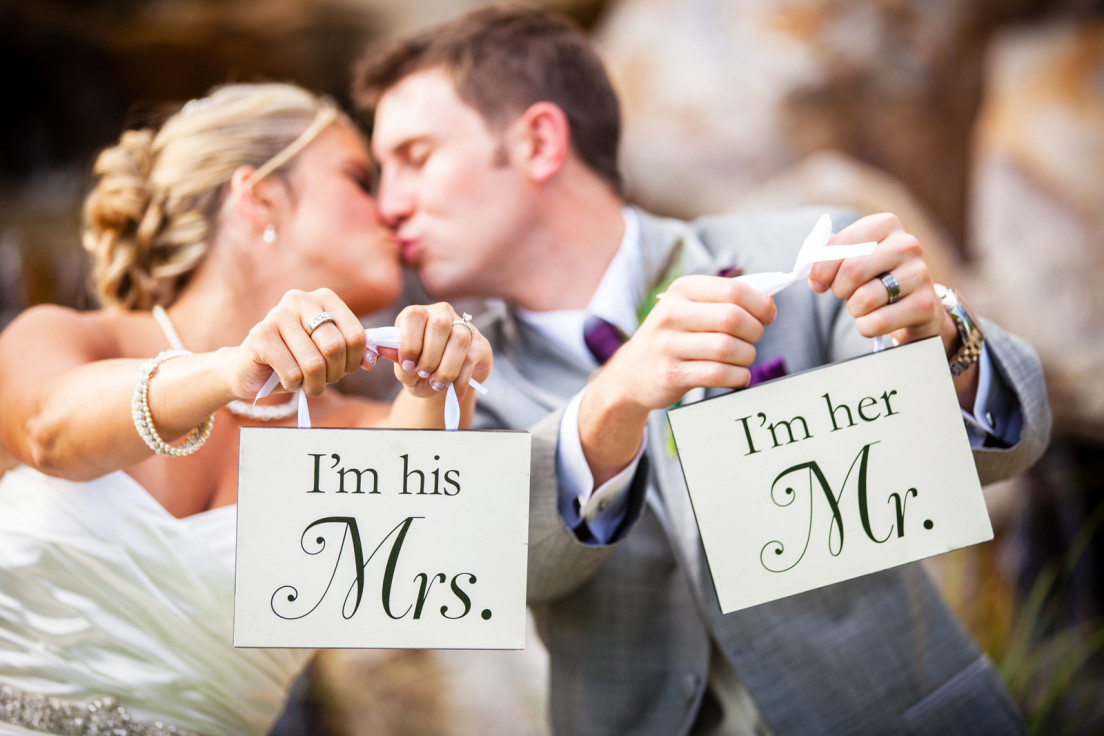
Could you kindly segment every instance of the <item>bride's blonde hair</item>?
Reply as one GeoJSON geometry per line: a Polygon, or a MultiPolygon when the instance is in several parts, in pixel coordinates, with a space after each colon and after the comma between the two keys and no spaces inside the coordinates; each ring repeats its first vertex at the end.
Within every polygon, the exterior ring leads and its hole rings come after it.
{"type": "Polygon", "coordinates": [[[93,256],[92,277],[97,296],[105,307],[143,310],[170,304],[207,251],[234,172],[243,165],[256,169],[248,185],[281,168],[328,124],[339,119],[353,127],[331,100],[289,84],[233,84],[215,89],[208,97],[188,102],[156,131],[149,128],[124,132],[117,144],[102,151],[93,168],[95,183],[84,203],[83,247],[93,256]]]}

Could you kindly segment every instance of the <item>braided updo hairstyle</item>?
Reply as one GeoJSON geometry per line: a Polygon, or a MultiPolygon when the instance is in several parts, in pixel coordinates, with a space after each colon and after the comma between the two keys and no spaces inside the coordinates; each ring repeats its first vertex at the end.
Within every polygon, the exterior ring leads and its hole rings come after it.
{"type": "Polygon", "coordinates": [[[92,280],[101,304],[109,308],[139,310],[170,304],[208,250],[234,171],[248,165],[257,171],[250,183],[287,164],[283,157],[296,152],[330,120],[339,117],[351,126],[330,100],[289,84],[231,84],[214,90],[208,97],[187,103],[158,129],[124,131],[117,144],[100,153],[93,170],[95,183],[84,204],[83,246],[93,257],[92,280]]]}

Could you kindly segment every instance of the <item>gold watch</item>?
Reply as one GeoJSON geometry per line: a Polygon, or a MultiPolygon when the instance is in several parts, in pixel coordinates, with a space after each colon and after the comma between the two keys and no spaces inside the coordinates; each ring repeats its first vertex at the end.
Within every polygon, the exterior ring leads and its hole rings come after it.
{"type": "Polygon", "coordinates": [[[985,338],[979,322],[954,290],[936,282],[934,289],[955,326],[962,343],[961,347],[951,359],[949,365],[952,376],[957,377],[972,365],[978,361],[985,338]]]}

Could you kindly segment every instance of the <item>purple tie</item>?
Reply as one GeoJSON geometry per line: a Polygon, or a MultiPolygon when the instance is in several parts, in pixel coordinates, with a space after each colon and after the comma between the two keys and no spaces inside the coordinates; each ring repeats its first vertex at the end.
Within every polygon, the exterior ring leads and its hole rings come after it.
{"type": "Polygon", "coordinates": [[[603,318],[591,315],[587,317],[584,323],[584,340],[591,353],[600,366],[605,364],[608,360],[624,342],[627,338],[617,327],[603,318]]]}

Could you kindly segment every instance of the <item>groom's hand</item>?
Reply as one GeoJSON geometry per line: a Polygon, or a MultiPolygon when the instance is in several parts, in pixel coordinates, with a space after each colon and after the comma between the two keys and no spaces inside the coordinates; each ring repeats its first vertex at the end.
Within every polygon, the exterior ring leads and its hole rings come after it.
{"type": "Polygon", "coordinates": [[[584,453],[598,485],[621,470],[634,458],[641,442],[649,412],[675,404],[692,388],[738,388],[748,384],[758,342],[766,325],[772,323],[777,313],[772,298],[730,278],[694,275],[676,279],[635,333],[594,377],[579,407],[579,431],[584,453]]]}
{"type": "Polygon", "coordinates": [[[675,280],[633,336],[612,357],[600,376],[605,390],[620,401],[646,411],[668,407],[693,388],[737,388],[747,385],[756,352],[755,344],[761,339],[765,325],[772,323],[776,314],[773,299],[733,279],[702,275],[690,275],[675,280]]]}

